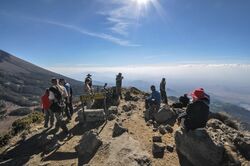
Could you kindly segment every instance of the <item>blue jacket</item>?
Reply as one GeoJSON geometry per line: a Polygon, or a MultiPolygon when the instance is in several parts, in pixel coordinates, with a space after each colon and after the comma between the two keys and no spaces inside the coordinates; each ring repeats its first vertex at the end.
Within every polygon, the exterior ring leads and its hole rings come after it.
{"type": "Polygon", "coordinates": [[[159,92],[157,91],[153,91],[149,97],[147,98],[150,100],[154,99],[157,103],[159,106],[161,102],[161,96],[159,92]]]}

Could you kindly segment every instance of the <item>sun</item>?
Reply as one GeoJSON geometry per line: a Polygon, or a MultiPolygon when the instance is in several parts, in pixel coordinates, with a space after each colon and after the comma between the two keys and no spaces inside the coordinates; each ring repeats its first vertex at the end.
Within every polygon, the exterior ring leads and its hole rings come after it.
{"type": "Polygon", "coordinates": [[[151,0],[136,0],[138,4],[141,4],[145,5],[151,0]]]}
{"type": "Polygon", "coordinates": [[[134,0],[138,5],[142,6],[143,5],[147,5],[150,1],[151,0],[134,0]]]}

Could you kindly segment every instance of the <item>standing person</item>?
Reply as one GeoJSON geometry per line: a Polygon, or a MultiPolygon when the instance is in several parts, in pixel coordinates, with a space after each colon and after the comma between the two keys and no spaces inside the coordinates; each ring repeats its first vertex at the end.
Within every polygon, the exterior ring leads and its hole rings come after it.
{"type": "Polygon", "coordinates": [[[53,127],[54,123],[54,114],[50,109],[51,101],[50,103],[49,96],[49,89],[46,89],[44,94],[41,98],[41,103],[43,111],[45,115],[45,116],[44,120],[45,118],[44,127],[47,128],[48,128],[48,124],[50,121],[50,127],[53,127]]]}
{"type": "Polygon", "coordinates": [[[71,116],[73,115],[74,110],[73,109],[73,105],[72,101],[73,97],[73,91],[70,83],[69,83],[65,81],[65,87],[67,90],[69,97],[69,102],[67,107],[69,108],[71,116]]]}
{"type": "Polygon", "coordinates": [[[166,82],[165,78],[162,78],[162,80],[160,84],[160,89],[161,97],[164,103],[167,104],[168,104],[168,101],[166,91],[166,82]]]}
{"type": "MultiPolygon", "coordinates": [[[[69,120],[71,120],[71,116],[72,116],[71,112],[70,103],[70,87],[71,89],[70,85],[68,86],[66,86],[66,81],[62,78],[60,79],[59,80],[59,84],[60,88],[63,92],[64,102],[66,106],[65,107],[65,112],[68,119],[69,120]]],[[[71,91],[72,93],[72,90],[71,91]]],[[[72,107],[72,104],[71,105],[72,107]]]]}
{"type": "Polygon", "coordinates": [[[64,93],[61,89],[61,88],[58,84],[58,80],[56,78],[52,78],[51,81],[52,85],[49,89],[49,99],[51,103],[51,104],[50,108],[52,112],[54,112],[57,122],[56,121],[56,126],[61,127],[61,128],[66,134],[70,134],[67,127],[65,122],[63,120],[63,115],[62,117],[63,110],[65,106],[63,102],[63,93],[64,93]]]}
{"type": "Polygon", "coordinates": [[[86,78],[85,79],[85,83],[84,87],[85,93],[91,94],[92,92],[92,80],[91,76],[93,75],[88,74],[86,78]]]}
{"type": "Polygon", "coordinates": [[[118,73],[118,75],[116,77],[116,93],[118,96],[119,97],[122,99],[122,93],[121,95],[122,86],[122,82],[123,78],[122,73],[118,73]]]}
{"type": "Polygon", "coordinates": [[[193,100],[192,103],[187,106],[186,112],[178,117],[178,124],[180,124],[182,118],[183,120],[184,118],[184,127],[187,131],[192,130],[194,130],[198,128],[203,128],[205,127],[208,120],[209,110],[210,96],[205,93],[203,88],[199,88],[194,90],[191,95],[193,100]]]}
{"type": "MultiPolygon", "coordinates": [[[[93,94],[92,82],[92,78],[90,77],[93,75],[88,74],[86,78],[85,79],[85,83],[84,88],[85,94],[89,95],[93,94]]],[[[93,103],[93,100],[90,100],[86,101],[87,108],[91,108],[93,103]]]]}

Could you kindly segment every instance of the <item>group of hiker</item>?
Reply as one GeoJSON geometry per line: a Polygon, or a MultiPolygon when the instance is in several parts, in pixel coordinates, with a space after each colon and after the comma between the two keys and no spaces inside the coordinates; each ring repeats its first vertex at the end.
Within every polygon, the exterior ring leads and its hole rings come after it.
{"type": "Polygon", "coordinates": [[[149,96],[150,97],[147,97],[145,101],[145,105],[146,109],[147,109],[154,110],[150,112],[151,115],[150,116],[152,117],[154,112],[155,112],[160,109],[161,102],[162,102],[168,105],[168,102],[166,90],[166,79],[164,78],[162,78],[162,80],[160,84],[160,92],[157,91],[155,85],[151,85],[150,89],[151,89],[152,92],[151,93],[149,96]]]}
{"type": "MultiPolygon", "coordinates": [[[[56,119],[56,127],[60,127],[67,134],[69,133],[68,129],[66,126],[66,121],[63,120],[63,116],[66,115],[68,123],[71,119],[73,114],[73,106],[72,101],[73,93],[71,85],[67,82],[66,81],[65,79],[61,78],[60,79],[52,78],[51,81],[51,87],[47,88],[41,98],[41,105],[45,116],[44,127],[46,128],[50,127],[48,125],[50,124],[51,129],[54,125],[55,117],[56,119]]],[[[87,75],[84,81],[84,94],[88,95],[92,95],[94,93],[94,89],[92,81],[91,74],[87,74],[87,75]]],[[[121,92],[122,82],[123,78],[122,73],[118,73],[116,77],[116,95],[122,98],[121,92]]],[[[92,103],[90,101],[85,104],[87,104],[87,108],[90,108],[92,103]]],[[[105,83],[104,87],[104,91],[107,87],[107,83],[105,83]]]]}
{"type": "MultiPolygon", "coordinates": [[[[52,128],[54,124],[54,117],[57,119],[56,127],[60,127],[65,133],[69,134],[69,131],[66,125],[66,123],[63,119],[63,115],[66,115],[68,121],[70,121],[73,114],[73,109],[72,100],[73,94],[71,84],[67,83],[65,79],[61,78],[62,79],[51,78],[51,87],[46,89],[44,94],[41,98],[42,102],[42,106],[45,117],[44,127],[47,128],[49,123],[52,128]]],[[[186,108],[185,112],[179,115],[177,119],[179,125],[182,121],[184,127],[188,130],[193,130],[197,128],[205,127],[208,120],[210,99],[209,95],[206,94],[203,88],[198,88],[188,95],[189,94],[185,94],[179,98],[179,102],[173,103],[172,106],[174,108],[186,108]],[[190,103],[189,95],[192,98],[190,103]]],[[[155,86],[153,84],[150,88],[152,92],[145,100],[145,107],[150,110],[149,113],[149,117],[154,120],[154,115],[160,108],[162,103],[168,105],[168,102],[166,90],[166,79],[162,78],[159,88],[160,92],[157,91],[155,86]]],[[[84,94],[90,95],[94,93],[93,83],[92,81],[91,74],[88,74],[84,81],[84,94]]],[[[116,87],[115,92],[119,99],[122,99],[122,82],[123,78],[122,73],[118,73],[116,77],[116,87]]],[[[102,89],[107,90],[107,82],[102,89]]],[[[91,103],[87,103],[87,107],[90,107],[91,103]]]]}
{"type": "Polygon", "coordinates": [[[46,89],[44,94],[41,98],[41,102],[44,114],[45,114],[45,118],[44,127],[48,129],[48,125],[50,122],[50,127],[51,129],[54,125],[54,116],[56,119],[56,128],[60,127],[66,134],[70,134],[65,122],[63,119],[63,114],[67,115],[67,120],[70,121],[73,114],[73,110],[72,99],[73,95],[72,88],[70,84],[66,82],[66,80],[62,78],[60,79],[52,78],[51,81],[51,87],[46,89]]]}
{"type": "MultiPolygon", "coordinates": [[[[196,89],[191,93],[189,95],[191,98],[191,103],[188,94],[183,94],[185,95],[179,97],[179,102],[173,103],[171,107],[176,108],[186,108],[186,110],[178,116],[177,121],[179,125],[182,124],[182,125],[186,130],[187,131],[205,127],[208,120],[209,114],[210,95],[206,94],[204,89],[203,88],[199,88],[197,89],[196,89]]],[[[160,92],[157,91],[155,86],[153,84],[151,87],[151,94],[147,97],[145,101],[145,105],[146,109],[149,109],[149,118],[153,120],[154,120],[154,116],[159,110],[161,105],[161,101],[166,104],[168,105],[167,97],[166,92],[166,82],[165,78],[162,78],[162,80],[160,84],[160,92]]]]}

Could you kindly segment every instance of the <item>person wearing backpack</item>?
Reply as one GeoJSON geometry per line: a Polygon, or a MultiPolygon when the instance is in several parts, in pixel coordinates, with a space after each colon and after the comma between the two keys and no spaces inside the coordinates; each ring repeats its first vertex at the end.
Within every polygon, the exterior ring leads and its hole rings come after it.
{"type": "Polygon", "coordinates": [[[67,103],[68,105],[67,106],[70,112],[71,116],[73,116],[73,111],[74,113],[72,100],[73,96],[73,92],[72,87],[70,83],[66,82],[66,80],[64,80],[64,86],[66,89],[68,93],[69,98],[69,102],[67,103]]]}
{"type": "Polygon", "coordinates": [[[90,75],[89,73],[85,79],[84,84],[85,82],[84,87],[85,94],[86,93],[90,94],[93,93],[92,82],[92,80],[91,75],[92,77],[91,73],[90,75]]]}
{"type": "Polygon", "coordinates": [[[51,103],[50,108],[52,112],[54,112],[57,122],[56,121],[56,126],[60,127],[67,135],[70,134],[67,127],[62,115],[65,104],[63,102],[63,93],[58,84],[58,80],[56,78],[52,78],[51,81],[52,85],[49,89],[49,99],[51,103]]]}
{"type": "Polygon", "coordinates": [[[70,96],[69,97],[70,90],[67,89],[68,87],[67,88],[66,83],[64,79],[62,78],[60,79],[59,80],[59,86],[61,90],[63,93],[63,101],[65,105],[65,109],[64,110],[68,120],[71,120],[72,114],[71,114],[69,105],[70,99],[69,100],[70,96]]]}
{"type": "Polygon", "coordinates": [[[184,119],[184,128],[187,130],[185,131],[194,130],[198,128],[203,128],[205,127],[208,120],[209,113],[209,109],[210,97],[205,93],[203,88],[197,88],[199,89],[195,89],[191,94],[193,100],[192,103],[187,106],[186,111],[186,112],[180,115],[177,120],[178,120],[178,124],[180,124],[182,119],[184,119]]]}
{"type": "Polygon", "coordinates": [[[50,103],[49,96],[49,89],[46,89],[44,94],[41,98],[41,104],[43,111],[45,115],[44,119],[45,119],[44,123],[44,127],[47,128],[48,128],[48,124],[50,121],[50,127],[53,127],[54,123],[54,114],[50,109],[51,101],[50,103]]]}
{"type": "MultiPolygon", "coordinates": [[[[92,80],[91,76],[93,75],[88,74],[86,78],[85,77],[84,86],[84,93],[87,95],[92,95],[93,93],[92,80]]],[[[92,100],[87,100],[89,101],[85,101],[87,102],[85,103],[88,109],[90,109],[92,106],[94,101],[92,100]]]]}

